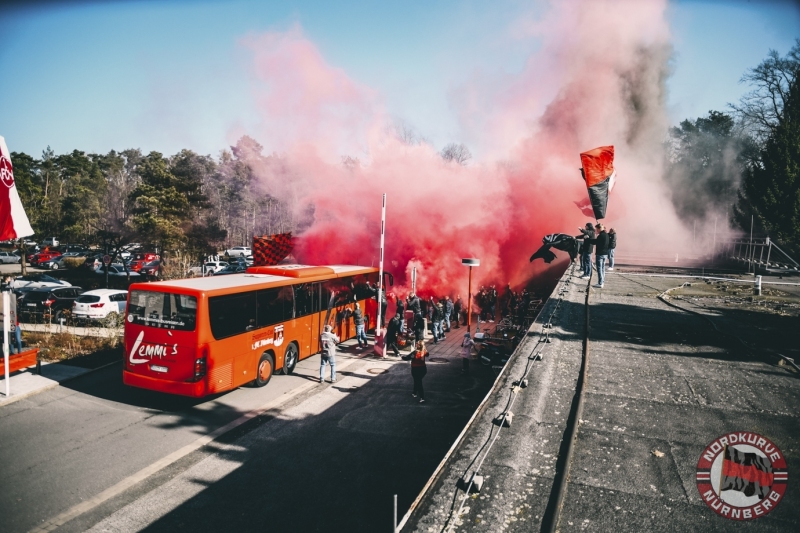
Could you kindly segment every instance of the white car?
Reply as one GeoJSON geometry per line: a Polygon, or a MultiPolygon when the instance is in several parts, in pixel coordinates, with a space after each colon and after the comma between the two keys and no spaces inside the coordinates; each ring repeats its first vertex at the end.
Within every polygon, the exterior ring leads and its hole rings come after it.
{"type": "Polygon", "coordinates": [[[59,243],[58,239],[55,237],[48,237],[43,240],[43,245],[45,246],[49,246],[56,247],[60,244],[59,243]]]}
{"type": "Polygon", "coordinates": [[[20,263],[20,256],[10,252],[0,252],[0,263],[20,263]]]}
{"type": "MultiPolygon", "coordinates": [[[[126,277],[124,276],[130,275],[130,277],[140,277],[140,274],[136,272],[130,270],[126,273],[123,264],[112,264],[108,266],[108,275],[111,276],[126,277]]],[[[95,273],[105,275],[105,268],[102,264],[95,269],[95,273]]]]}
{"type": "Polygon", "coordinates": [[[210,275],[223,269],[229,264],[224,261],[206,261],[204,265],[190,268],[189,273],[196,276],[200,276],[203,275],[203,270],[205,270],[205,275],[210,275]]]}
{"type": "Polygon", "coordinates": [[[56,279],[45,274],[31,274],[24,276],[19,276],[13,280],[10,285],[12,289],[48,287],[64,287],[73,286],[69,282],[56,279]]]}
{"type": "Polygon", "coordinates": [[[250,247],[241,246],[237,246],[232,248],[225,251],[225,255],[228,257],[243,257],[252,256],[252,251],[250,247]]]}
{"type": "Polygon", "coordinates": [[[94,320],[103,319],[114,313],[122,316],[125,312],[127,300],[127,291],[122,290],[104,289],[98,289],[85,292],[80,295],[73,304],[72,311],[73,318],[77,319],[94,320]]]}

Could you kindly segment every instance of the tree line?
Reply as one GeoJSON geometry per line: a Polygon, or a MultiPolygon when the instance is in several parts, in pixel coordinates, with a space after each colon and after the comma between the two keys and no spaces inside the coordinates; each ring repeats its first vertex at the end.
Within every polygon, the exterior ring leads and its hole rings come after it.
{"type": "Polygon", "coordinates": [[[676,127],[670,129],[666,143],[666,178],[671,187],[673,204],[685,222],[703,222],[714,216],[727,216],[731,226],[749,233],[752,221],[755,233],[768,235],[796,255],[800,255],[800,38],[785,56],[771,50],[767,58],[744,74],[741,81],[752,88],[738,103],[729,104],[727,112],[711,110],[706,117],[684,120],[676,127]]]}

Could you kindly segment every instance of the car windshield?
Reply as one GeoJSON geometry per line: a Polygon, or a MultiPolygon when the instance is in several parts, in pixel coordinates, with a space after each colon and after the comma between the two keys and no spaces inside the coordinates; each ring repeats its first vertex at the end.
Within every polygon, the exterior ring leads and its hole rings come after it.
{"type": "Polygon", "coordinates": [[[81,295],[77,300],[78,303],[95,303],[100,301],[100,296],[94,295],[81,295]]]}
{"type": "Polygon", "coordinates": [[[147,267],[151,267],[158,266],[159,264],[159,260],[154,260],[150,262],[145,264],[144,266],[147,267]]]}
{"type": "Polygon", "coordinates": [[[197,301],[194,296],[170,294],[166,293],[136,290],[131,292],[128,310],[128,321],[135,324],[160,328],[190,331],[195,330],[197,301]]]}

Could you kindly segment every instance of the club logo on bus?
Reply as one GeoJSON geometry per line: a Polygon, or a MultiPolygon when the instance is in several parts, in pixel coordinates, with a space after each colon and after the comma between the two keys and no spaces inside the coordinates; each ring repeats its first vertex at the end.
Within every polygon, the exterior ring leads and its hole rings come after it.
{"type": "Polygon", "coordinates": [[[251,339],[251,346],[252,350],[256,350],[265,346],[273,345],[277,347],[282,345],[284,340],[284,325],[276,325],[274,328],[268,328],[260,332],[253,335],[251,339]]]}
{"type": "Polygon", "coordinates": [[[150,362],[154,358],[162,358],[168,355],[178,355],[177,344],[170,347],[166,344],[143,344],[144,331],[139,333],[134,343],[129,355],[129,362],[133,365],[141,364],[150,362]]]}

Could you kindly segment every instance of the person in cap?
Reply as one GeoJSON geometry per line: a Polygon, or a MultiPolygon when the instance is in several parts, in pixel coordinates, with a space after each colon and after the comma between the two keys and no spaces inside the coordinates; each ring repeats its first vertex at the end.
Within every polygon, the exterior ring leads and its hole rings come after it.
{"type": "Polygon", "coordinates": [[[332,327],[329,325],[325,325],[323,334],[321,336],[321,344],[322,348],[319,379],[320,383],[324,382],[324,372],[326,364],[330,364],[331,370],[331,383],[336,383],[336,373],[335,369],[336,363],[336,345],[340,342],[340,338],[332,332],[332,327]]]}

